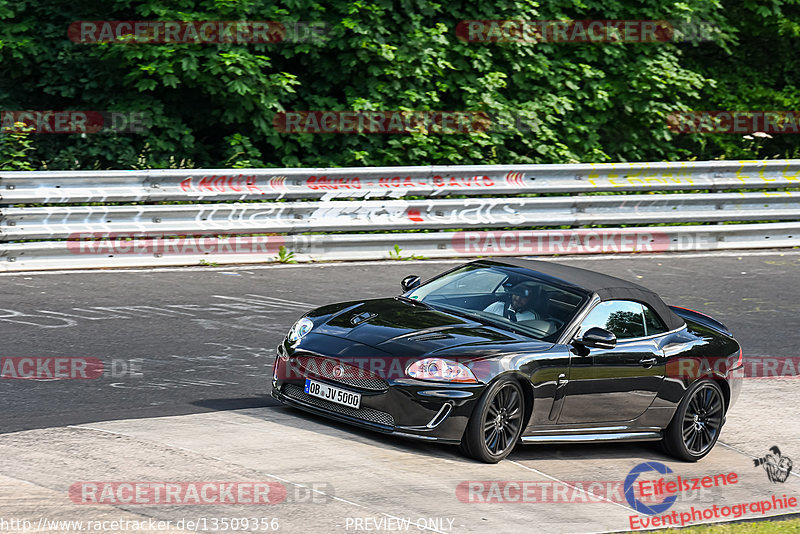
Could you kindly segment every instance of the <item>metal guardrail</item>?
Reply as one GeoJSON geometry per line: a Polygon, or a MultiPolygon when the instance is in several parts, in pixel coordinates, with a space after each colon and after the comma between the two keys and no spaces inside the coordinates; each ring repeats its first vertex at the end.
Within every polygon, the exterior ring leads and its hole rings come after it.
{"type": "Polygon", "coordinates": [[[733,250],[800,246],[800,222],[789,223],[654,227],[648,228],[615,228],[563,230],[479,231],[420,233],[344,234],[244,237],[166,239],[158,238],[97,242],[46,241],[0,245],[0,271],[47,269],[196,265],[201,261],[222,264],[273,262],[281,245],[295,252],[295,260],[302,262],[389,259],[394,245],[401,245],[402,250],[395,259],[466,257],[497,255],[531,256],[560,254],[639,253],[733,250]]]}
{"type": "Polygon", "coordinates": [[[800,160],[495,166],[449,166],[325,169],[192,170],[29,172],[0,172],[0,270],[195,264],[202,260],[215,263],[274,262],[279,246],[293,252],[298,261],[365,259],[420,256],[441,257],[510,254],[526,255],[610,252],[643,252],[800,246],[800,222],[679,226],[642,226],[666,223],[714,223],[774,221],[800,221],[800,190],[800,160]],[[632,228],[580,228],[594,225],[637,225],[632,228]],[[363,231],[407,231],[402,233],[346,234],[363,231]],[[562,226],[572,229],[529,230],[525,228],[562,226]],[[325,235],[296,235],[305,232],[329,232],[325,235]],[[90,203],[122,203],[126,205],[80,205],[90,203]],[[490,228],[505,228],[499,231],[470,231],[490,228]],[[250,237],[244,234],[281,234],[250,237]],[[424,196],[422,200],[401,197],[424,196]]]}
{"type": "Polygon", "coordinates": [[[796,160],[735,161],[545,165],[384,167],[320,169],[197,170],[91,171],[0,172],[0,204],[35,203],[53,204],[87,202],[125,202],[267,200],[286,198],[394,198],[406,196],[483,195],[533,193],[575,193],[621,191],[648,191],[758,189],[800,187],[800,161],[796,160]]]}
{"type": "Polygon", "coordinates": [[[702,222],[751,221],[767,217],[773,220],[800,219],[800,191],[768,192],[649,195],[632,195],[414,200],[377,200],[322,202],[281,202],[173,205],[33,207],[4,209],[0,225],[0,239],[6,240],[99,237],[104,235],[146,235],[200,233],[277,233],[357,231],[548,226],[560,226],[702,222]]]}

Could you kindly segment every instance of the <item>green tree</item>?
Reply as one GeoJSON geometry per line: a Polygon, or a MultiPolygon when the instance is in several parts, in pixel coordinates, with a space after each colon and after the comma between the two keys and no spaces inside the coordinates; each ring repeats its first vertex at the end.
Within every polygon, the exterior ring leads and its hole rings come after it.
{"type": "Polygon", "coordinates": [[[24,123],[17,122],[10,126],[3,127],[0,133],[0,170],[28,171],[35,170],[33,161],[31,159],[31,154],[34,150],[33,141],[31,138],[32,127],[26,127],[24,123]]]}
{"type": "Polygon", "coordinates": [[[88,0],[0,0],[0,110],[92,110],[145,113],[149,119],[146,133],[37,135],[34,161],[46,161],[50,169],[196,166],[200,167],[554,163],[796,156],[799,136],[778,136],[755,144],[736,135],[675,134],[666,127],[668,114],[682,110],[800,110],[798,40],[799,0],[670,0],[555,0],[545,4],[530,0],[514,0],[497,5],[480,5],[473,2],[425,2],[373,0],[282,0],[270,3],[253,0],[109,0],[101,4],[88,0]],[[460,41],[455,32],[459,21],[489,19],[538,20],[571,19],[667,19],[678,25],[702,22],[714,30],[701,42],[619,43],[481,43],[460,41]],[[325,37],[302,42],[247,44],[142,43],[122,42],[91,44],[73,42],[66,31],[71,23],[84,20],[203,20],[304,21],[326,28],[325,37]],[[509,127],[468,134],[281,134],[273,126],[274,114],[287,110],[413,110],[480,111],[507,118],[509,127]]]}

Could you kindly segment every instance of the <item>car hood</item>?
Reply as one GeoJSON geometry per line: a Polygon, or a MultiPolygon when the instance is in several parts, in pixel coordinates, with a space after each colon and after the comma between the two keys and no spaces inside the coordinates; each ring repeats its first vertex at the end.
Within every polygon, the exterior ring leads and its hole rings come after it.
{"type": "Polygon", "coordinates": [[[430,309],[422,305],[395,298],[384,298],[355,303],[346,303],[334,311],[330,306],[320,310],[328,312],[321,315],[310,314],[315,323],[314,333],[342,338],[379,349],[385,353],[401,356],[413,357],[433,353],[443,357],[452,352],[460,357],[483,357],[496,353],[523,349],[527,352],[536,352],[548,349],[552,344],[535,340],[476,320],[445,311],[430,309]]]}

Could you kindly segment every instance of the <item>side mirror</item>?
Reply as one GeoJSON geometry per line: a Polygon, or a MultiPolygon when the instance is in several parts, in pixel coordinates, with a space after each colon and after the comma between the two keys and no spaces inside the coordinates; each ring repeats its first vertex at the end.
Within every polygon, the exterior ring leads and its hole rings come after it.
{"type": "Polygon", "coordinates": [[[593,327],[586,331],[581,338],[576,340],[580,344],[590,348],[609,349],[615,348],[617,341],[616,335],[610,331],[597,327],[593,327]]]}
{"type": "Polygon", "coordinates": [[[420,277],[415,275],[411,275],[406,277],[401,281],[401,285],[403,292],[407,292],[420,286],[421,282],[420,277]]]}

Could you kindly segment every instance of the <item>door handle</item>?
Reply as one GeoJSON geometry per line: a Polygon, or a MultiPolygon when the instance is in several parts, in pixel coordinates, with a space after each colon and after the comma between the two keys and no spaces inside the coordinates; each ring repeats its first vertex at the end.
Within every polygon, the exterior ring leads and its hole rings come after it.
{"type": "Polygon", "coordinates": [[[657,358],[653,357],[654,358],[648,358],[640,360],[640,364],[645,367],[651,367],[657,363],[657,358]]]}
{"type": "Polygon", "coordinates": [[[562,408],[564,402],[566,389],[565,388],[569,381],[564,373],[560,373],[556,383],[556,389],[553,396],[553,401],[550,412],[548,416],[549,420],[553,421],[557,420],[562,408]]]}

